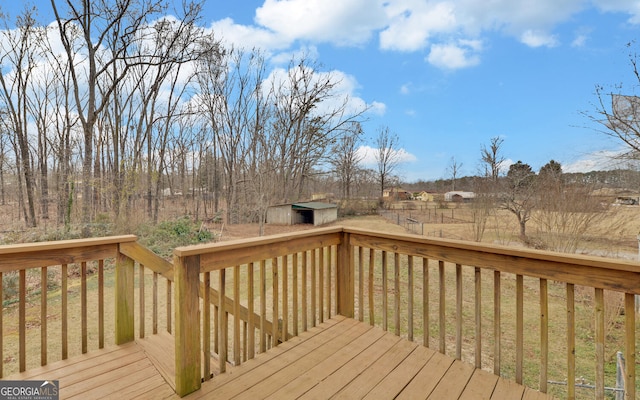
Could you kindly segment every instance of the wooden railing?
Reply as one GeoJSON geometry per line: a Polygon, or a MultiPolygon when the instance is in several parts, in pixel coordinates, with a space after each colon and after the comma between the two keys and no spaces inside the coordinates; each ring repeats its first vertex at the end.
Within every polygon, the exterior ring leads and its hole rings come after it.
{"type": "MultiPolygon", "coordinates": [[[[5,305],[0,311],[0,358],[20,371],[80,352],[130,341],[164,329],[175,334],[176,392],[182,396],[196,390],[216,373],[224,373],[228,364],[238,365],[337,314],[359,319],[544,392],[567,398],[581,397],[581,386],[594,386],[586,397],[605,398],[617,360],[611,355],[622,350],[626,363],[622,371],[626,399],[636,398],[636,351],[639,327],[634,308],[634,296],[640,293],[640,265],[634,262],[548,252],[337,227],[296,233],[175,249],[173,263],[165,261],[137,243],[135,235],[0,247],[0,295],[5,305]],[[622,299],[622,314],[610,297],[622,299]]],[[[0,368],[0,377],[10,370],[0,368]]]]}
{"type": "Polygon", "coordinates": [[[542,391],[574,399],[583,379],[593,383],[589,397],[604,398],[609,380],[610,354],[618,351],[608,339],[622,335],[626,367],[623,372],[625,398],[634,399],[636,394],[635,350],[638,330],[634,308],[634,295],[640,294],[640,264],[633,262],[438,239],[337,227],[304,231],[300,233],[175,249],[174,253],[175,283],[176,390],[180,396],[197,390],[202,381],[211,377],[208,361],[212,352],[219,353],[219,371],[224,373],[227,362],[238,364],[337,313],[371,323],[445,353],[542,391]],[[605,299],[610,292],[624,298],[624,316],[615,320],[611,331],[605,316],[609,305],[605,299]],[[203,295],[219,297],[218,306],[200,308],[201,284],[212,288],[203,295]],[[259,320],[236,318],[240,306],[258,315],[259,320]],[[551,388],[548,382],[564,382],[565,386],[551,388]],[[588,327],[578,316],[587,313],[588,327]],[[266,321],[278,321],[272,326],[266,327],[266,321]]]}
{"type": "Polygon", "coordinates": [[[121,344],[146,335],[149,327],[157,334],[159,325],[170,331],[172,327],[171,313],[173,268],[171,264],[139,245],[134,235],[123,236],[0,246],[0,298],[3,302],[0,313],[0,377],[48,363],[112,344],[121,344]],[[161,286],[166,287],[167,296],[163,298],[158,295],[161,286]],[[162,308],[167,310],[165,320],[158,314],[162,308]]]}

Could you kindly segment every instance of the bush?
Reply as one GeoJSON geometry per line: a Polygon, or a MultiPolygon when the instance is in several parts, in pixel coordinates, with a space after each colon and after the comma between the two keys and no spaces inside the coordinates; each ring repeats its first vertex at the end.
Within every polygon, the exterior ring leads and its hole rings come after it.
{"type": "Polygon", "coordinates": [[[173,248],[188,245],[208,242],[212,240],[213,235],[197,221],[193,221],[187,215],[174,220],[161,222],[157,225],[144,224],[140,226],[136,234],[139,238],[140,243],[161,256],[166,257],[170,257],[173,248]]]}

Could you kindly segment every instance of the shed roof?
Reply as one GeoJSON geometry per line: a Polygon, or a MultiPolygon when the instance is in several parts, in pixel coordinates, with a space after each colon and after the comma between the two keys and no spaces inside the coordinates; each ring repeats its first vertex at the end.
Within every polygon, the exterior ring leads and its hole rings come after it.
{"type": "Polygon", "coordinates": [[[292,206],[293,209],[300,209],[319,210],[324,209],[337,208],[336,204],[320,202],[306,202],[302,203],[293,203],[292,206]]]}

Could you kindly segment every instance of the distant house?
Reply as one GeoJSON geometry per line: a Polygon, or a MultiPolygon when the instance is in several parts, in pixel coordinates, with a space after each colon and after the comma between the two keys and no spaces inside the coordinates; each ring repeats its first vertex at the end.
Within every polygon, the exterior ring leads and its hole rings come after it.
{"type": "Polygon", "coordinates": [[[421,201],[426,202],[433,202],[434,200],[434,195],[425,191],[421,191],[416,195],[414,195],[414,198],[421,201]]]}
{"type": "Polygon", "coordinates": [[[269,207],[267,211],[267,224],[274,224],[289,225],[300,224],[312,224],[315,226],[326,224],[337,220],[337,212],[338,208],[336,204],[319,202],[303,202],[299,203],[286,204],[269,207]]]}
{"type": "Polygon", "coordinates": [[[390,188],[388,189],[384,189],[383,192],[383,198],[388,198],[396,200],[410,200],[413,198],[413,194],[410,192],[401,188],[390,188]]]}
{"type": "Polygon", "coordinates": [[[449,192],[445,193],[445,201],[448,202],[469,202],[473,200],[476,196],[474,192],[454,191],[449,192]]]}

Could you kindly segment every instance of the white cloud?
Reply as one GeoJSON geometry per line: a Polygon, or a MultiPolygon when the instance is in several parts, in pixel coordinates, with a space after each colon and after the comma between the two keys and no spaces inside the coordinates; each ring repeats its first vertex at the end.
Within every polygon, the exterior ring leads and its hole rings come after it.
{"type": "Polygon", "coordinates": [[[525,44],[531,47],[555,47],[559,45],[559,41],[555,35],[551,35],[541,31],[527,30],[521,35],[520,40],[525,44]]]}
{"type": "Polygon", "coordinates": [[[267,51],[285,49],[289,47],[291,43],[289,39],[271,31],[260,27],[236,24],[231,18],[226,18],[212,23],[211,28],[219,39],[226,43],[235,47],[248,49],[255,48],[263,49],[267,51]]]}
{"type": "Polygon", "coordinates": [[[569,173],[574,172],[587,172],[601,170],[609,170],[619,168],[626,168],[630,160],[621,159],[622,154],[624,154],[624,151],[620,151],[602,150],[603,151],[598,151],[588,154],[577,160],[562,166],[563,172],[569,173]]]}
{"type": "MultiPolygon", "coordinates": [[[[372,167],[377,165],[376,154],[379,149],[369,146],[360,146],[357,151],[358,154],[361,158],[361,163],[366,166],[372,167]]],[[[417,161],[417,157],[407,151],[403,148],[395,150],[395,156],[397,157],[398,163],[406,163],[413,162],[417,161]]]]}
{"type": "Polygon", "coordinates": [[[377,101],[373,101],[370,105],[370,109],[369,112],[374,114],[377,115],[381,116],[385,114],[387,109],[386,104],[377,101]]]}
{"type": "Polygon", "coordinates": [[[456,44],[435,44],[431,46],[431,50],[426,60],[431,64],[439,68],[446,69],[457,69],[471,67],[480,64],[480,58],[476,52],[472,47],[465,46],[463,42],[456,44]]]}
{"type": "Polygon", "coordinates": [[[571,45],[573,47],[584,47],[588,38],[586,35],[582,34],[579,34],[581,35],[576,36],[572,42],[571,45]]]}
{"type": "Polygon", "coordinates": [[[405,51],[415,51],[427,47],[429,38],[434,34],[454,32],[458,26],[454,6],[451,2],[440,2],[435,4],[419,1],[390,1],[386,8],[389,21],[389,26],[380,33],[380,45],[382,49],[405,51]]]}
{"type": "Polygon", "coordinates": [[[383,27],[386,19],[382,7],[382,1],[373,2],[369,0],[342,0],[338,2],[333,2],[322,0],[266,0],[262,6],[257,9],[255,19],[256,23],[292,41],[299,39],[310,40],[318,42],[330,42],[341,45],[359,45],[367,42],[374,31],[383,27]]]}
{"type": "Polygon", "coordinates": [[[634,24],[640,24],[640,0],[592,0],[595,5],[603,11],[608,12],[620,12],[630,14],[629,23],[634,24]]]}

